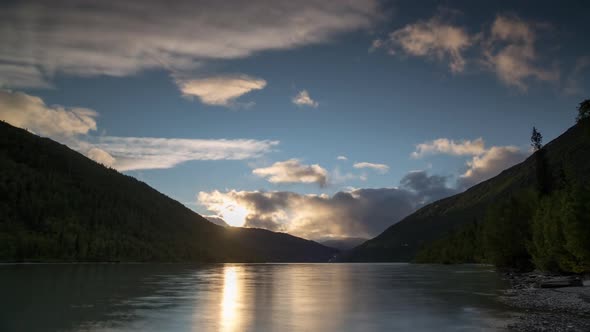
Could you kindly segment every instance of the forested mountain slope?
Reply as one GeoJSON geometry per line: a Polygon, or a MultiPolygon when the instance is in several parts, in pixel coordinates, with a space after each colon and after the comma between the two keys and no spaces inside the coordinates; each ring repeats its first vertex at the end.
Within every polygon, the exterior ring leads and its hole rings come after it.
{"type": "MultiPolygon", "coordinates": [[[[566,195],[576,192],[576,197],[582,197],[587,193],[590,182],[590,119],[584,119],[521,163],[506,170],[497,176],[479,184],[459,194],[431,203],[387,229],[377,237],[366,242],[340,257],[340,260],[361,262],[380,261],[412,261],[421,249],[427,249],[433,242],[456,232],[463,231],[466,238],[468,233],[480,228],[488,215],[492,214],[491,219],[508,220],[507,212],[512,211],[513,224],[505,224],[507,237],[520,230],[524,233],[522,239],[517,240],[521,250],[527,251],[532,244],[533,231],[531,223],[540,202],[557,201],[552,195],[566,195]],[[518,224],[517,218],[528,218],[532,220],[523,220],[518,224]],[[516,215],[519,210],[527,215],[521,216],[516,215]]],[[[463,246],[473,257],[480,248],[469,249],[468,245],[479,246],[480,240],[470,237],[471,244],[457,239],[455,246],[463,246]]],[[[588,219],[586,224],[590,226],[590,214],[585,217],[583,207],[575,207],[581,223],[584,218],[588,219]]],[[[449,249],[449,242],[429,252],[440,259],[438,251],[449,249]]],[[[510,243],[510,238],[504,238],[504,244],[510,243]]],[[[494,225],[499,228],[504,225],[494,225]]]]}
{"type": "Polygon", "coordinates": [[[215,225],[176,201],[160,193],[142,182],[96,163],[71,149],[47,138],[42,138],[0,121],[0,261],[178,261],[211,262],[328,261],[337,251],[314,242],[281,233],[258,229],[226,228],[215,225]]]}

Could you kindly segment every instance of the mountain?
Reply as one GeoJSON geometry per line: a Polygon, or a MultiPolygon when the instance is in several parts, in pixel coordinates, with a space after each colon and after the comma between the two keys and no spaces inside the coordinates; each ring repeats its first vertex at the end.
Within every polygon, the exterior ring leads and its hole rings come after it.
{"type": "Polygon", "coordinates": [[[334,248],[342,251],[349,250],[361,244],[367,240],[366,238],[348,237],[343,238],[333,239],[319,240],[318,242],[328,247],[334,248]]]}
{"type": "Polygon", "coordinates": [[[67,147],[47,138],[42,138],[0,121],[0,261],[181,261],[204,262],[305,262],[328,261],[338,251],[315,242],[280,233],[263,230],[217,226],[176,201],[160,193],[141,181],[100,165],[67,147]]]}
{"type": "MultiPolygon", "coordinates": [[[[466,226],[471,224],[476,225],[481,224],[492,205],[528,190],[536,193],[544,191],[555,192],[564,189],[564,178],[573,179],[579,188],[587,188],[590,183],[590,119],[586,119],[571,128],[521,163],[507,169],[497,176],[472,187],[464,192],[432,203],[424,207],[390,227],[376,237],[341,255],[338,260],[355,262],[410,261],[414,259],[419,251],[446,236],[460,230],[467,232],[466,226]],[[544,189],[539,189],[539,176],[545,179],[544,189]],[[543,161],[540,165],[539,160],[543,161]]],[[[590,226],[590,220],[585,220],[586,224],[590,226]]],[[[530,227],[527,223],[522,227],[530,227]]]]}
{"type": "Polygon", "coordinates": [[[220,226],[226,227],[230,227],[222,218],[214,216],[205,216],[205,219],[214,224],[220,226]]]}

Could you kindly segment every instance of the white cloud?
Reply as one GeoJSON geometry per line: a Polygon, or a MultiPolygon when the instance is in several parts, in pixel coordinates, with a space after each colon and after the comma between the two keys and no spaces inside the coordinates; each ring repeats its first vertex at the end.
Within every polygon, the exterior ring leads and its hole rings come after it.
{"type": "Polygon", "coordinates": [[[258,176],[265,178],[272,183],[315,183],[321,186],[327,186],[328,174],[326,170],[317,164],[311,165],[303,165],[297,158],[275,163],[269,167],[253,169],[252,173],[258,176]]]}
{"type": "Polygon", "coordinates": [[[86,134],[97,129],[96,119],[98,115],[95,111],[84,108],[66,108],[59,106],[47,106],[41,98],[18,92],[0,90],[0,119],[5,121],[15,126],[28,129],[38,134],[47,136],[63,143],[95,160],[107,166],[113,167],[121,171],[145,169],[154,169],[171,168],[183,162],[194,160],[241,160],[257,158],[271,151],[280,142],[276,141],[245,139],[194,139],[108,136],[94,137],[86,134]]]}
{"type": "Polygon", "coordinates": [[[526,22],[515,16],[510,16],[498,15],[495,20],[491,28],[490,36],[484,44],[484,53],[485,61],[488,67],[493,70],[501,81],[508,85],[517,87],[521,90],[527,90],[527,85],[526,80],[530,78],[536,79],[540,81],[557,81],[559,78],[559,72],[556,68],[546,69],[547,66],[536,64],[538,57],[535,47],[537,37],[534,24],[526,22]]]}
{"type": "Polygon", "coordinates": [[[315,239],[330,237],[363,236],[370,237],[375,235],[413,211],[412,194],[405,191],[393,188],[383,189],[359,189],[349,192],[338,192],[334,196],[320,195],[305,195],[286,191],[268,192],[252,191],[200,192],[198,196],[198,202],[209,210],[221,216],[227,222],[238,226],[255,227],[285,232],[306,238],[315,239]]]}
{"type": "Polygon", "coordinates": [[[410,176],[404,178],[401,188],[357,189],[337,192],[333,196],[325,195],[302,194],[285,191],[242,191],[230,190],[225,192],[215,191],[198,193],[198,203],[217,215],[227,222],[235,226],[256,227],[285,232],[306,238],[317,239],[336,237],[362,236],[373,237],[429,201],[455,193],[452,189],[447,188],[443,178],[416,172],[410,176]]]}
{"type": "Polygon", "coordinates": [[[464,155],[477,155],[482,154],[485,150],[485,144],[482,138],[479,138],[475,140],[466,140],[456,141],[445,138],[441,138],[416,145],[416,150],[410,155],[414,158],[420,158],[432,154],[446,154],[459,156],[464,155]]]}
{"type": "Polygon", "coordinates": [[[514,165],[523,161],[528,155],[528,153],[522,152],[519,148],[512,146],[493,146],[481,155],[474,156],[471,160],[467,162],[468,169],[465,173],[461,175],[458,181],[458,188],[462,188],[465,189],[490,178],[497,175],[504,170],[514,165]]]}
{"type": "Polygon", "coordinates": [[[353,165],[354,168],[360,169],[364,169],[366,168],[375,170],[381,173],[387,173],[389,170],[389,166],[385,164],[372,163],[366,162],[358,162],[353,165]]]}
{"type": "Polygon", "coordinates": [[[100,137],[93,146],[106,151],[116,159],[113,167],[121,171],[148,169],[160,169],[171,168],[183,162],[194,160],[242,160],[256,158],[271,151],[273,147],[280,143],[276,141],[241,139],[228,140],[224,139],[190,139],[168,138],[132,137],[107,137],[100,137]]]}
{"type": "Polygon", "coordinates": [[[36,0],[3,4],[0,14],[0,63],[5,66],[0,68],[0,77],[7,77],[7,73],[30,72],[3,84],[10,86],[39,85],[43,80],[34,79],[31,68],[37,68],[42,77],[51,78],[57,73],[88,76],[93,75],[125,76],[149,69],[169,69],[175,72],[192,71],[211,60],[243,58],[262,51],[291,49],[296,47],[328,41],[342,33],[371,27],[373,21],[379,14],[379,3],[375,0],[325,1],[311,0],[293,1],[287,0],[265,1],[261,0],[245,1],[177,1],[170,3],[153,0],[118,1],[108,0],[82,5],[72,1],[64,0],[46,1],[36,0]],[[21,67],[20,71],[5,65],[21,67]]]}
{"type": "Polygon", "coordinates": [[[71,108],[67,108],[60,106],[49,106],[45,104],[41,98],[29,95],[24,93],[5,90],[0,90],[0,119],[1,119],[15,126],[28,129],[40,135],[54,137],[68,137],[82,134],[86,134],[90,131],[95,131],[97,127],[96,122],[97,113],[90,109],[77,107],[71,108]]]}
{"type": "Polygon", "coordinates": [[[522,161],[527,155],[514,146],[492,147],[473,157],[467,164],[469,168],[458,180],[454,189],[448,186],[449,177],[437,175],[429,175],[424,170],[408,172],[400,181],[400,187],[372,189],[352,189],[337,192],[333,196],[325,195],[302,194],[285,191],[241,191],[231,190],[224,192],[216,191],[198,193],[198,203],[224,220],[234,226],[256,227],[285,232],[301,237],[319,240],[324,238],[357,236],[374,237],[385,229],[426,204],[451,195],[496,175],[504,169],[522,161]]]}
{"type": "Polygon", "coordinates": [[[88,158],[89,158],[105,166],[110,167],[114,165],[116,161],[117,160],[113,157],[107,152],[101,149],[97,148],[90,148],[87,153],[88,158]]]}
{"type": "Polygon", "coordinates": [[[388,47],[391,54],[395,53],[397,48],[400,48],[407,54],[415,56],[423,56],[433,58],[441,61],[447,59],[449,60],[449,68],[454,73],[463,71],[466,63],[462,53],[466,49],[473,43],[472,38],[463,28],[451,25],[442,21],[438,15],[427,21],[419,21],[413,24],[409,24],[402,28],[391,33],[388,40],[384,41],[378,40],[373,42],[373,48],[388,47]]]}
{"type": "Polygon", "coordinates": [[[227,75],[225,76],[210,77],[197,79],[176,79],[175,82],[178,85],[184,96],[195,96],[199,98],[201,102],[209,105],[226,106],[230,105],[235,99],[251,91],[263,89],[267,84],[265,80],[244,75],[235,75],[233,76],[227,75]]]}
{"type": "Polygon", "coordinates": [[[345,156],[341,155],[339,156],[337,156],[337,160],[345,161],[349,159],[345,156]]]}
{"type": "Polygon", "coordinates": [[[311,98],[307,90],[301,90],[294,98],[293,96],[292,102],[297,105],[300,106],[308,106],[316,108],[319,106],[319,103],[311,98]]]}
{"type": "Polygon", "coordinates": [[[446,154],[456,156],[471,156],[471,159],[466,162],[467,169],[459,178],[456,185],[457,189],[466,189],[480,182],[488,179],[498,174],[503,170],[516,164],[524,160],[529,153],[521,151],[518,147],[512,146],[493,146],[486,149],[484,139],[454,141],[446,138],[442,138],[432,141],[416,145],[416,151],[410,155],[414,158],[421,158],[427,155],[436,154],[446,154]]]}

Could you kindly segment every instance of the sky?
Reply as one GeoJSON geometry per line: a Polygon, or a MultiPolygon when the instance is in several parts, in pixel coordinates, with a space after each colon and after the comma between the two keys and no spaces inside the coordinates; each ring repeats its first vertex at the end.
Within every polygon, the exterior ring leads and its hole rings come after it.
{"type": "Polygon", "coordinates": [[[368,0],[326,1],[313,0],[291,1],[73,1],[2,1],[0,14],[0,119],[39,135],[55,139],[102,164],[139,179],[213,221],[223,220],[230,225],[266,228],[316,240],[349,237],[372,237],[427,203],[460,192],[525,159],[530,153],[530,136],[533,125],[540,130],[546,143],[573,125],[578,103],[588,97],[590,86],[590,47],[585,36],[590,27],[586,16],[590,9],[586,1],[374,1],[368,0]]]}

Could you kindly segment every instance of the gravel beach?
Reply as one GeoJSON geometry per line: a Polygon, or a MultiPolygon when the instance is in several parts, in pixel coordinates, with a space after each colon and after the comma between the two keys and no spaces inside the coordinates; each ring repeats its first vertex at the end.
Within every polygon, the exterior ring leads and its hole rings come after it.
{"type": "Polygon", "coordinates": [[[585,280],[584,286],[549,288],[541,288],[542,285],[546,285],[555,280],[562,280],[567,277],[542,274],[534,273],[506,273],[505,278],[511,282],[511,288],[507,290],[501,300],[508,305],[514,308],[519,313],[515,320],[509,323],[508,329],[512,331],[547,331],[590,332],[590,284],[585,280]]]}

